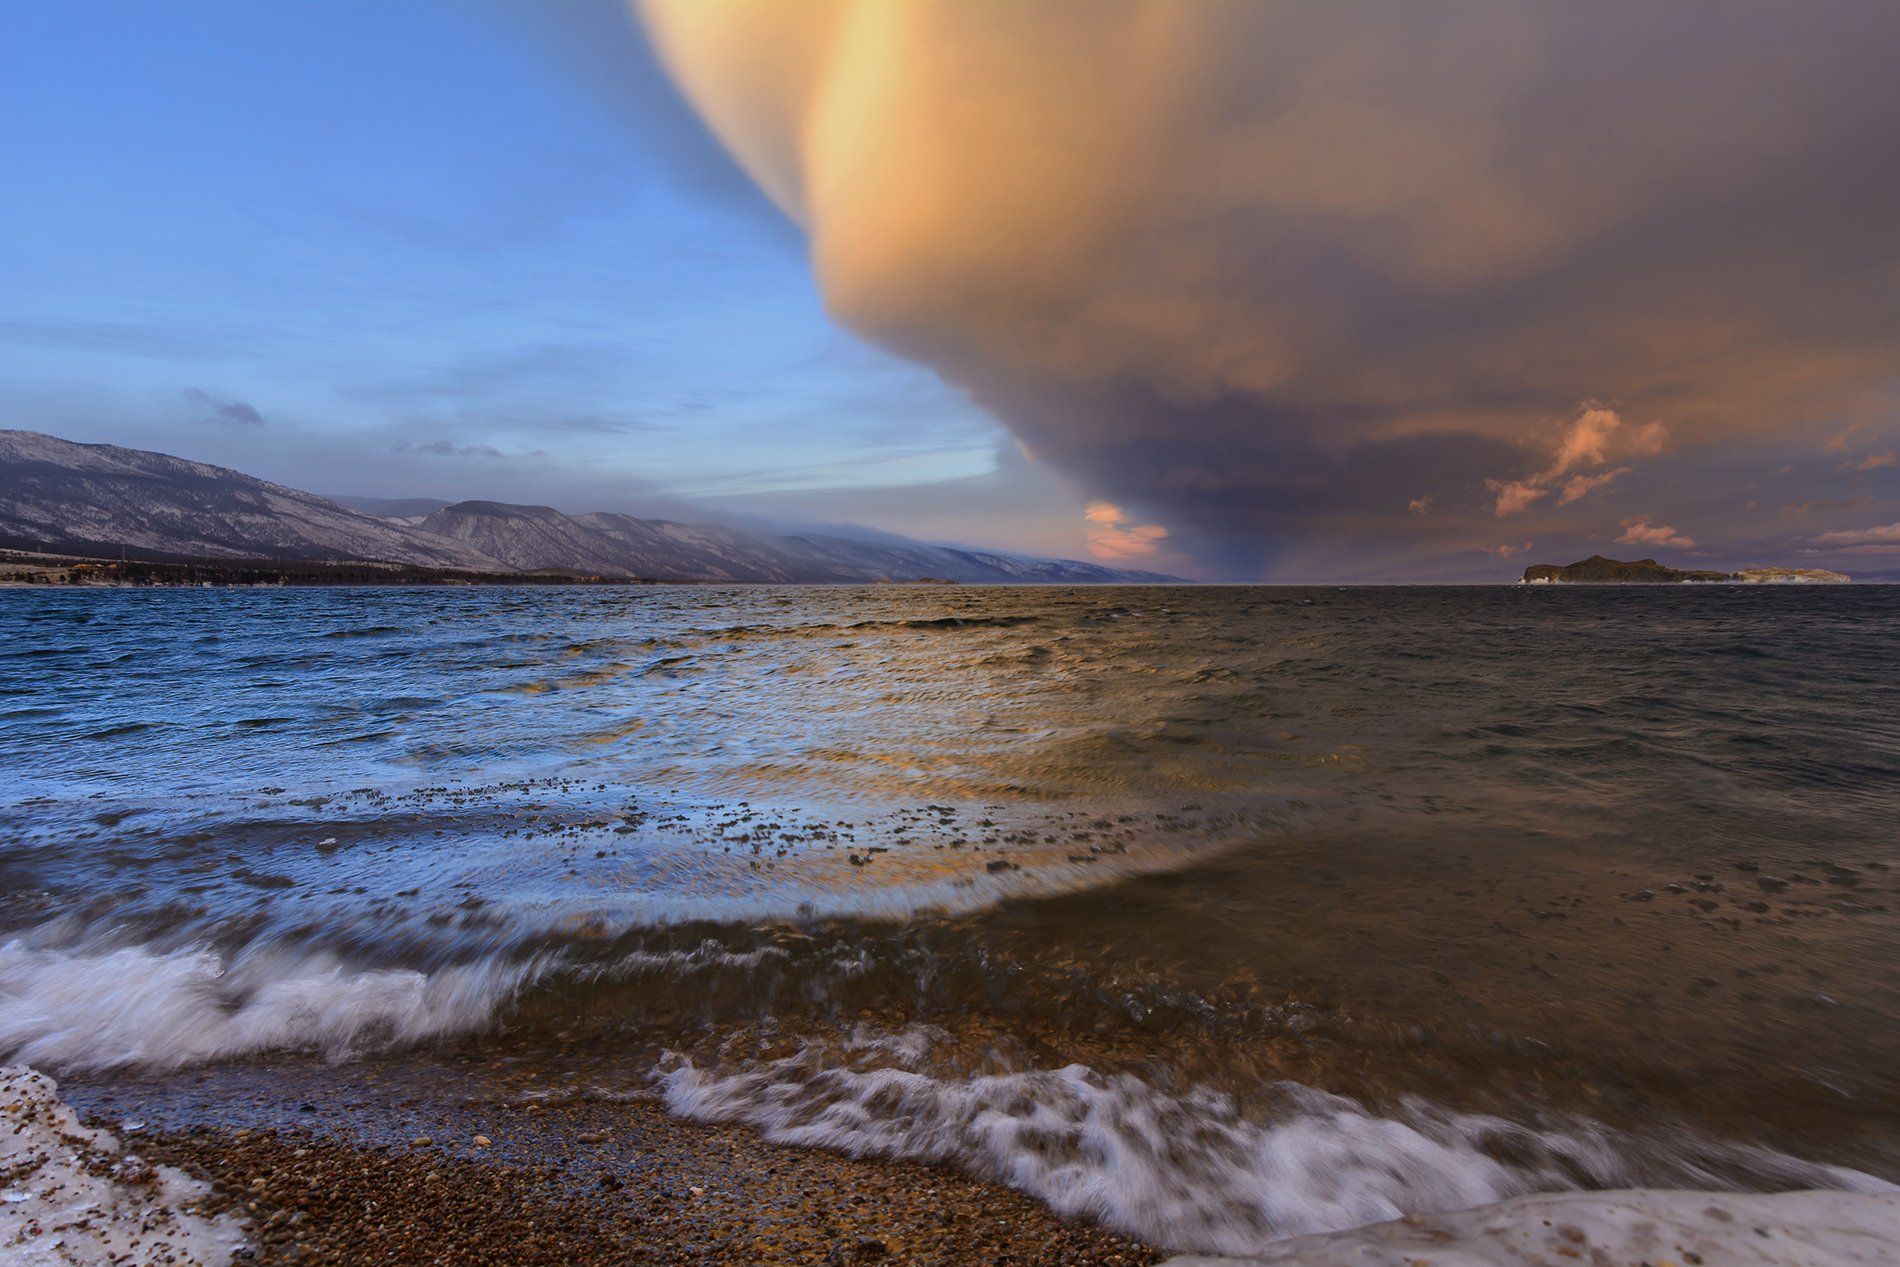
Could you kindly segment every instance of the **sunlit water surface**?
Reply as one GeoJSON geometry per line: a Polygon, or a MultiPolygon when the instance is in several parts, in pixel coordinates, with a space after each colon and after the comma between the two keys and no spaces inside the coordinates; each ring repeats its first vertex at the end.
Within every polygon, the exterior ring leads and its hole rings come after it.
{"type": "Polygon", "coordinates": [[[1900,589],[659,588],[0,593],[0,1055],[56,1069],[135,1074],[214,1062],[479,1042],[533,1060],[569,1060],[581,1033],[591,1078],[796,1143],[951,1161],[1171,1246],[1242,1251],[1272,1237],[1548,1188],[1631,1184],[1872,1187],[1900,1174],[1895,840],[1900,814],[1900,589]]]}

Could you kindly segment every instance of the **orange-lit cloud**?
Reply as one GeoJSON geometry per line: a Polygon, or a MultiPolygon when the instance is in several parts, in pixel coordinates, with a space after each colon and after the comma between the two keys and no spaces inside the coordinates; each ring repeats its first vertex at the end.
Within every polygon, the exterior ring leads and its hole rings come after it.
{"type": "Polygon", "coordinates": [[[1502,517],[1525,512],[1536,502],[1548,494],[1548,489],[1532,481],[1488,481],[1487,485],[1497,493],[1495,512],[1497,516],[1502,517]]]}
{"type": "Polygon", "coordinates": [[[1623,475],[1628,474],[1632,468],[1626,466],[1611,469],[1595,474],[1572,476],[1564,482],[1559,500],[1560,504],[1569,504],[1582,499],[1592,493],[1610,485],[1623,475]]]}
{"type": "Polygon", "coordinates": [[[1541,511],[1603,493],[1633,458],[1661,449],[1661,428],[1621,417],[1667,418],[1673,462],[1720,450],[1727,466],[1778,464],[1791,434],[1882,413],[1900,369],[1900,184],[1885,161],[1900,108],[1900,3],[1834,0],[1797,23],[1776,6],[1638,0],[1313,4],[1282,0],[634,0],[662,60],[711,129],[778,206],[805,230],[827,307],[845,324],[965,387],[1047,460],[1106,498],[1164,513],[1182,545],[1245,575],[1301,540],[1388,540],[1414,497],[1439,495],[1430,523],[1455,533],[1452,489],[1492,487],[1488,506],[1464,499],[1466,518],[1541,511]],[[1582,409],[1556,447],[1536,445],[1542,419],[1591,398],[1619,404],[1582,409]]]}
{"type": "Polygon", "coordinates": [[[1132,523],[1120,508],[1110,503],[1097,501],[1089,505],[1084,516],[1094,526],[1087,532],[1087,539],[1092,553],[1103,560],[1116,561],[1150,558],[1158,552],[1160,543],[1169,537],[1168,529],[1158,525],[1132,523]]]}
{"type": "Polygon", "coordinates": [[[1648,546],[1658,546],[1688,549],[1697,545],[1694,539],[1680,533],[1673,527],[1653,524],[1651,515],[1644,515],[1622,520],[1621,526],[1624,530],[1617,540],[1621,543],[1648,546]]]}
{"type": "Polygon", "coordinates": [[[1830,453],[1839,453],[1845,451],[1850,440],[1853,436],[1864,428],[1865,422],[1857,422],[1829,438],[1823,445],[1823,452],[1830,453]]]}
{"type": "Polygon", "coordinates": [[[1485,483],[1496,495],[1495,513],[1499,518],[1525,512],[1555,489],[1560,492],[1559,505],[1574,503],[1607,486],[1632,470],[1628,465],[1605,470],[1592,470],[1603,467],[1612,457],[1651,456],[1663,450],[1667,430],[1657,421],[1637,427],[1625,426],[1616,411],[1597,405],[1582,405],[1557,440],[1550,465],[1530,476],[1516,480],[1494,479],[1485,483]]]}
{"type": "Polygon", "coordinates": [[[1811,539],[1814,544],[1820,546],[1843,546],[1858,547],[1882,545],[1900,545],[1900,521],[1886,525],[1854,530],[1838,530],[1820,534],[1811,539]]]}

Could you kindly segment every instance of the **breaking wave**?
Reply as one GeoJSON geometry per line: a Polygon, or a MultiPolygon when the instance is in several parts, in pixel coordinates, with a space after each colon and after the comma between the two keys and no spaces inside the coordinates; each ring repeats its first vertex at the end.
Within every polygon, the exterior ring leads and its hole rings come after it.
{"type": "Polygon", "coordinates": [[[314,1050],[339,1059],[369,1048],[419,1042],[478,1030],[549,965],[545,959],[509,964],[488,960],[426,972],[407,968],[353,968],[331,954],[262,950],[229,958],[207,949],[161,951],[135,946],[90,952],[31,947],[16,941],[0,947],[0,1052],[13,1061],[62,1070],[96,1070],[127,1066],[168,1069],[270,1050],[314,1050]]]}
{"type": "Polygon", "coordinates": [[[1858,1171],[1810,1163],[1760,1148],[1690,1137],[1663,1144],[1633,1141],[1594,1123],[1573,1120],[1537,1130],[1493,1116],[1450,1112],[1414,1098],[1386,1117],[1352,1100],[1288,1082],[1271,1088],[1271,1106],[1264,1116],[1245,1111],[1232,1096],[1204,1088],[1173,1093],[1133,1074],[1103,1074],[1082,1066],[950,1078],[921,1067],[931,1036],[914,1031],[818,1049],[737,1071],[713,1070],[676,1055],[657,1076],[669,1110],[692,1119],[750,1124],[772,1141],[866,1156],[949,1163],[1034,1196],[1066,1216],[1094,1219],[1152,1242],[1184,1250],[1245,1255],[1287,1236],[1342,1230],[1425,1212],[1463,1209],[1533,1192],[1659,1184],[1683,1187],[1755,1186],[1893,1192],[1892,1186],[1858,1171]]]}
{"type": "MultiPolygon", "coordinates": [[[[1170,1083],[1158,1064],[1135,1072],[997,1063],[992,1051],[973,1069],[954,1035],[919,1024],[805,1043],[791,1055],[739,1064],[669,1053],[652,1073],[669,1111],[687,1118],[751,1125],[771,1141],[880,1157],[950,1164],[1040,1199],[1065,1216],[1087,1218],[1172,1248],[1243,1255],[1286,1236],[1347,1229],[1411,1214],[1469,1208],[1529,1193],[1626,1187],[1893,1189],[1870,1175],[1683,1131],[1637,1137],[1579,1116],[1536,1116],[1530,1123],[1447,1108],[1413,1096],[1385,1109],[1289,1081],[1231,1089],[1170,1083]]],[[[927,953],[885,982],[876,978],[907,957],[894,946],[852,957],[842,944],[780,931],[777,940],[654,939],[583,950],[542,941],[534,954],[495,949],[468,961],[427,967],[363,965],[336,951],[264,942],[232,950],[84,942],[56,946],[16,940],[0,946],[0,1057],[58,1070],[169,1069],[272,1051],[311,1051],[335,1059],[476,1033],[553,1008],[562,1018],[605,1004],[630,1038],[659,1035],[669,1010],[687,1033],[730,1033],[719,1021],[757,1022],[770,1031],[798,1013],[813,1022],[864,1010],[866,999],[915,994],[949,965],[927,953]]]]}

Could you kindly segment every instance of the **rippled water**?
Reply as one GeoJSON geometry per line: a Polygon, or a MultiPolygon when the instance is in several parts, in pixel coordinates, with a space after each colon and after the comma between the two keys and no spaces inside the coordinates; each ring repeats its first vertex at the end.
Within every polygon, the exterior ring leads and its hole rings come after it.
{"type": "Polygon", "coordinates": [[[1894,824],[1900,819],[1900,589],[732,589],[11,592],[0,600],[0,1055],[67,1069],[145,1068],[480,1039],[549,1062],[584,1032],[592,1077],[799,1143],[952,1161],[1170,1245],[1240,1250],[1272,1236],[1545,1188],[1641,1182],[1864,1186],[1900,1174],[1894,824]]]}

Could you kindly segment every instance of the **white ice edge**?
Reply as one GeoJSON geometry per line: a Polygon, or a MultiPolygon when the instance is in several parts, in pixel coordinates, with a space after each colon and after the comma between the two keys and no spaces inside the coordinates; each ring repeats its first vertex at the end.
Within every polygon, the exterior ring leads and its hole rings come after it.
{"type": "Polygon", "coordinates": [[[58,1096],[55,1081],[27,1066],[0,1067],[0,1176],[0,1261],[12,1267],[123,1267],[127,1264],[164,1263],[177,1267],[225,1267],[245,1238],[242,1224],[230,1217],[205,1214],[199,1207],[210,1188],[173,1168],[143,1162],[108,1131],[86,1127],[58,1096]]]}
{"type": "Polygon", "coordinates": [[[1180,1256],[1166,1261],[1162,1267],[1262,1267],[1281,1264],[1316,1267],[1519,1267],[1525,1264],[1574,1262],[1594,1267],[1719,1265],[1725,1267],[1858,1267],[1900,1262],[1900,1194],[1804,1191],[1768,1195],[1655,1189],[1535,1194],[1456,1212],[1418,1215],[1341,1232],[1304,1236],[1274,1243],[1247,1257],[1180,1256]]]}

